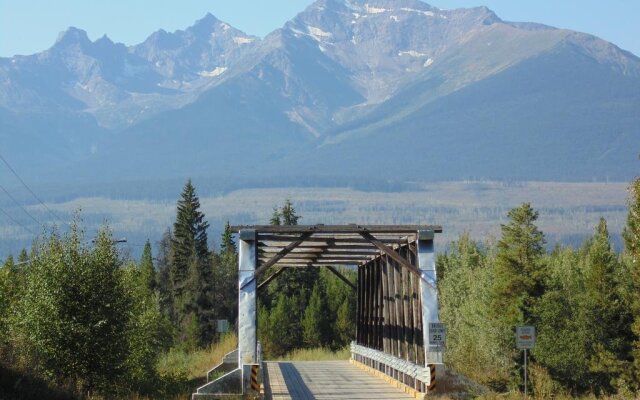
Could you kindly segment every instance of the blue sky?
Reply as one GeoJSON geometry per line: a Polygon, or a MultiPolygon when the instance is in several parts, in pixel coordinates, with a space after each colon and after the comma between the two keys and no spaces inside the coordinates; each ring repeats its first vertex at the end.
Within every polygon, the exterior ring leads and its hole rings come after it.
{"type": "MultiPolygon", "coordinates": [[[[141,42],[151,33],[160,28],[170,31],[186,28],[208,12],[249,34],[262,36],[281,26],[312,2],[311,0],[188,0],[179,2],[166,0],[120,0],[102,1],[80,0],[0,0],[0,56],[6,57],[18,54],[31,54],[51,47],[59,32],[71,25],[86,30],[92,41],[106,33],[112,40],[130,45],[141,42]]],[[[442,8],[452,8],[485,5],[492,9],[503,19],[517,21],[530,21],[592,33],[640,56],[640,0],[431,0],[430,4],[442,8]]]]}

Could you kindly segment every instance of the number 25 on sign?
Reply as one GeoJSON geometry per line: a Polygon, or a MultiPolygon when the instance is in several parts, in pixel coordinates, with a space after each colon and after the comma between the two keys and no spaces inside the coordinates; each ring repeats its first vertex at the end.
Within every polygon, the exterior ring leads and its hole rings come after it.
{"type": "Polygon", "coordinates": [[[446,340],[446,331],[445,327],[443,323],[429,323],[429,346],[437,346],[444,347],[446,340]]]}

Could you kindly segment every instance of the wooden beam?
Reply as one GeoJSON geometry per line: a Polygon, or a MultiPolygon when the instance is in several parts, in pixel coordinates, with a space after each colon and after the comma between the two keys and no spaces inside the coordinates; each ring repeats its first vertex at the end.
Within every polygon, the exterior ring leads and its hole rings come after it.
{"type": "Polygon", "coordinates": [[[421,273],[419,269],[408,261],[394,250],[386,245],[380,240],[376,238],[367,232],[360,232],[361,236],[366,240],[373,244],[385,254],[400,264],[419,276],[421,276],[421,273]]]}
{"type": "MultiPolygon", "coordinates": [[[[359,244],[371,243],[365,239],[353,236],[355,237],[310,237],[304,240],[311,243],[319,242],[325,243],[325,246],[330,246],[326,243],[333,240],[335,243],[352,244],[356,245],[359,244]]],[[[292,239],[296,239],[298,237],[277,235],[260,235],[258,239],[261,242],[279,242],[290,243],[292,239]]],[[[379,240],[384,243],[403,244],[407,242],[407,238],[380,238],[379,240]]]]}
{"type": "Polygon", "coordinates": [[[354,290],[357,290],[356,286],[336,269],[334,267],[327,265],[327,269],[333,273],[340,279],[348,285],[354,290]]]}
{"type": "Polygon", "coordinates": [[[360,261],[356,262],[336,261],[324,261],[320,260],[315,262],[303,261],[284,262],[279,262],[275,265],[279,265],[289,267],[325,267],[330,265],[343,266],[358,266],[364,264],[360,261]]]}
{"type": "Polygon", "coordinates": [[[320,224],[316,225],[282,225],[278,226],[272,225],[257,225],[251,226],[247,225],[233,226],[230,227],[233,232],[238,232],[245,229],[254,229],[258,234],[267,233],[304,233],[310,231],[329,234],[370,232],[373,233],[390,233],[388,234],[401,233],[414,234],[419,230],[432,230],[437,233],[442,233],[442,227],[438,225],[358,225],[354,224],[344,225],[327,225],[320,224]]]}
{"type": "Polygon", "coordinates": [[[313,234],[313,232],[305,232],[298,238],[285,247],[276,255],[256,269],[255,274],[256,277],[261,274],[285,256],[303,242],[313,234]]]}
{"type": "Polygon", "coordinates": [[[258,290],[265,286],[266,286],[274,279],[282,273],[288,267],[283,267],[268,277],[262,282],[259,284],[257,288],[258,290]]]}

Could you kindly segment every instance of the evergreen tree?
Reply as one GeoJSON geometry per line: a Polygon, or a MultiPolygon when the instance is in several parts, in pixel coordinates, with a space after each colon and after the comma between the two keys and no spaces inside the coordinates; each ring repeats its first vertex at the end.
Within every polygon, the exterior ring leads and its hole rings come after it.
{"type": "Polygon", "coordinates": [[[139,276],[143,284],[151,291],[155,290],[156,286],[156,276],[155,269],[153,264],[152,251],[150,243],[148,239],[145,244],[142,256],[139,264],[140,272],[139,276]]]}
{"type": "Polygon", "coordinates": [[[281,294],[276,298],[274,307],[269,314],[269,330],[270,336],[267,341],[269,354],[275,357],[279,357],[296,348],[301,346],[302,338],[301,331],[299,328],[299,313],[296,311],[300,305],[299,299],[295,296],[285,296],[281,294]]]}
{"type": "Polygon", "coordinates": [[[326,303],[326,295],[318,282],[313,288],[307,308],[305,310],[302,322],[303,336],[303,341],[306,346],[311,347],[318,347],[327,345],[329,341],[329,322],[328,307],[326,303]]]}
{"type": "Polygon", "coordinates": [[[635,382],[635,384],[630,384],[632,390],[640,390],[640,178],[636,178],[631,184],[630,189],[629,209],[627,219],[627,223],[623,233],[625,249],[625,259],[630,283],[627,288],[627,301],[630,306],[634,319],[632,329],[634,336],[630,357],[633,361],[631,381],[635,382]]]}
{"type": "Polygon", "coordinates": [[[221,254],[230,253],[237,253],[237,248],[234,240],[233,239],[233,233],[231,230],[231,226],[228,220],[225,225],[221,240],[221,245],[220,252],[221,254]]]}
{"type": "MultiPolygon", "coordinates": [[[[129,310],[127,341],[128,341],[127,372],[127,379],[135,390],[142,393],[150,393],[154,389],[153,385],[157,378],[156,364],[161,353],[169,348],[171,341],[171,333],[172,329],[168,317],[162,314],[160,306],[160,298],[158,292],[149,287],[148,269],[131,265],[124,270],[123,283],[132,301],[129,310]]],[[[150,246],[145,246],[145,253],[148,247],[150,253],[150,246]]],[[[147,257],[143,255],[143,260],[147,257]]]]}
{"type": "Polygon", "coordinates": [[[207,345],[212,339],[215,333],[214,329],[212,295],[213,281],[213,275],[210,263],[210,255],[207,242],[207,232],[208,224],[204,219],[204,215],[200,210],[200,203],[190,179],[184,188],[177,206],[177,214],[171,242],[171,290],[174,312],[174,318],[179,331],[180,343],[191,343],[193,340],[186,340],[186,335],[197,331],[196,343],[201,346],[207,345]],[[198,325],[198,330],[193,329],[194,319],[198,325]]]}
{"type": "MultiPolygon", "coordinates": [[[[263,302],[269,310],[272,300],[279,294],[283,294],[286,296],[295,296],[300,300],[302,307],[302,311],[306,308],[312,289],[319,276],[318,268],[308,267],[310,268],[291,268],[285,271],[273,282],[269,286],[267,292],[260,295],[263,302]]],[[[281,223],[286,226],[295,225],[301,217],[297,215],[295,208],[288,198],[284,203],[280,210],[275,210],[273,215],[278,217],[276,222],[281,223]]],[[[271,219],[273,223],[275,217],[271,219]]]]}
{"type": "Polygon", "coordinates": [[[270,220],[270,224],[275,226],[279,226],[282,224],[280,211],[279,210],[277,207],[274,207],[272,215],[270,220]]]}
{"type": "Polygon", "coordinates": [[[505,391],[511,378],[512,355],[510,350],[505,354],[503,335],[512,335],[510,331],[505,333],[492,319],[487,317],[492,314],[492,294],[490,289],[494,281],[495,254],[471,239],[468,233],[463,233],[458,240],[452,243],[448,252],[438,256],[436,266],[441,273],[438,284],[440,313],[440,317],[447,327],[447,339],[446,360],[457,370],[498,391],[505,391]],[[482,364],[481,370],[475,367],[482,364]]]}
{"type": "Polygon", "coordinates": [[[591,334],[590,317],[584,306],[586,301],[583,267],[584,254],[569,248],[556,248],[548,257],[547,265],[549,274],[545,284],[547,289],[536,305],[535,312],[538,321],[536,343],[532,353],[536,360],[549,371],[550,376],[573,394],[580,394],[594,387],[589,359],[591,334]]]}
{"type": "Polygon", "coordinates": [[[171,320],[175,320],[173,301],[172,295],[171,272],[172,259],[171,250],[172,252],[171,245],[172,234],[169,228],[163,234],[162,238],[158,243],[158,248],[156,257],[157,263],[156,287],[159,293],[160,301],[160,306],[163,314],[169,316],[171,320]]]}
{"type": "Polygon", "coordinates": [[[18,264],[21,265],[27,264],[29,260],[29,258],[27,250],[23,248],[20,252],[18,256],[18,264]]]}
{"type": "Polygon", "coordinates": [[[624,360],[629,351],[631,322],[632,316],[628,307],[623,301],[620,281],[622,277],[622,268],[610,243],[610,239],[606,222],[602,217],[591,240],[587,242],[585,249],[585,265],[584,312],[586,326],[590,327],[590,341],[587,353],[590,357],[590,370],[595,387],[606,392],[613,393],[617,378],[626,373],[628,366],[624,360]]]}
{"type": "Polygon", "coordinates": [[[172,242],[172,265],[171,272],[174,295],[179,296],[184,290],[184,284],[189,274],[189,261],[194,255],[198,262],[204,262],[208,261],[209,252],[208,248],[207,237],[208,222],[204,221],[204,214],[199,210],[200,203],[190,179],[186,183],[177,206],[177,213],[173,231],[172,242]]]}
{"type": "Polygon", "coordinates": [[[212,257],[212,268],[214,276],[213,281],[215,286],[213,291],[216,316],[220,319],[225,319],[234,324],[237,317],[238,308],[237,288],[234,283],[238,281],[238,255],[236,250],[236,246],[233,240],[229,224],[227,223],[225,227],[225,232],[222,236],[221,253],[212,257]]]}
{"type": "Polygon", "coordinates": [[[510,354],[517,366],[511,382],[512,386],[520,386],[522,379],[522,362],[519,352],[515,350],[515,326],[520,325],[536,325],[533,309],[536,300],[542,296],[544,289],[544,269],[542,262],[545,241],[543,233],[534,225],[539,215],[527,202],[509,211],[509,223],[501,225],[502,231],[502,236],[498,243],[497,248],[495,267],[495,278],[492,290],[492,314],[504,340],[503,347],[506,354],[510,354]]]}
{"type": "Polygon", "coordinates": [[[294,225],[298,225],[298,221],[301,217],[297,215],[296,211],[290,199],[286,199],[284,204],[280,212],[282,219],[282,224],[287,226],[294,225]]]}

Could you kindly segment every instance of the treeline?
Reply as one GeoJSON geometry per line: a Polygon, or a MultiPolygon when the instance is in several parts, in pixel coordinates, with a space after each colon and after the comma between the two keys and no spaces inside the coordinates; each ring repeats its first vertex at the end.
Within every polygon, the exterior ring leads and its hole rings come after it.
{"type": "Polygon", "coordinates": [[[209,249],[205,216],[199,211],[200,203],[190,180],[185,186],[177,206],[176,221],[161,240],[155,259],[149,241],[145,246],[141,259],[137,262],[122,257],[108,227],[103,227],[93,240],[86,238],[77,217],[67,233],[52,232],[37,239],[29,253],[22,251],[16,262],[10,255],[0,270],[0,398],[55,398],[57,392],[60,398],[107,397],[125,397],[135,393],[157,397],[171,396],[176,377],[158,375],[156,368],[159,357],[171,349],[187,352],[208,346],[218,339],[217,320],[229,320],[232,326],[237,316],[237,250],[227,223],[219,252],[209,249]],[[40,392],[33,388],[35,381],[41,386],[40,392]],[[13,377],[14,381],[6,382],[5,377],[13,377]]]}
{"type": "MultiPolygon", "coordinates": [[[[337,350],[347,345],[355,335],[355,320],[356,292],[328,270],[316,268],[288,268],[264,289],[259,291],[258,328],[259,339],[266,357],[271,358],[279,357],[295,349],[324,347],[333,350],[337,350]]],[[[274,225],[297,225],[300,218],[291,202],[287,199],[283,206],[274,210],[270,223],[274,225]]],[[[355,284],[357,278],[354,271],[342,268],[339,272],[349,279],[355,284]]]]}
{"type": "Polygon", "coordinates": [[[581,395],[586,394],[605,395],[616,394],[630,399],[638,396],[640,388],[640,178],[632,183],[627,225],[623,232],[624,250],[620,255],[613,250],[606,221],[602,218],[590,238],[579,248],[557,246],[550,252],[545,251],[545,237],[535,224],[538,214],[528,203],[508,212],[508,222],[502,226],[502,234],[497,242],[480,243],[472,241],[466,233],[452,244],[448,253],[439,256],[437,262],[442,321],[448,326],[447,362],[451,367],[498,391],[523,390],[523,355],[515,346],[515,327],[519,325],[534,325],[537,331],[536,343],[530,354],[530,375],[538,398],[549,398],[558,394],[581,395]]]}
{"type": "MultiPolygon", "coordinates": [[[[108,227],[104,226],[93,240],[85,235],[77,216],[66,233],[52,232],[37,239],[29,252],[24,249],[16,259],[8,256],[0,269],[0,398],[116,398],[140,395],[156,398],[172,398],[194,389],[194,385],[185,384],[186,377],[159,374],[157,361],[164,355],[187,354],[206,348],[220,339],[217,320],[227,320],[232,331],[237,320],[237,250],[228,221],[220,240],[219,252],[209,247],[208,226],[193,184],[188,180],[177,203],[176,220],[158,244],[155,257],[148,241],[138,262],[122,257],[108,227]]],[[[316,270],[284,272],[260,298],[260,335],[267,355],[276,356],[296,347],[343,347],[352,335],[355,298],[352,290],[337,278],[316,270]],[[336,319],[339,329],[332,327],[336,319]]],[[[298,218],[292,204],[288,201],[273,215],[281,219],[273,223],[294,224],[298,218]]],[[[211,366],[219,361],[211,359],[211,366]]]]}

